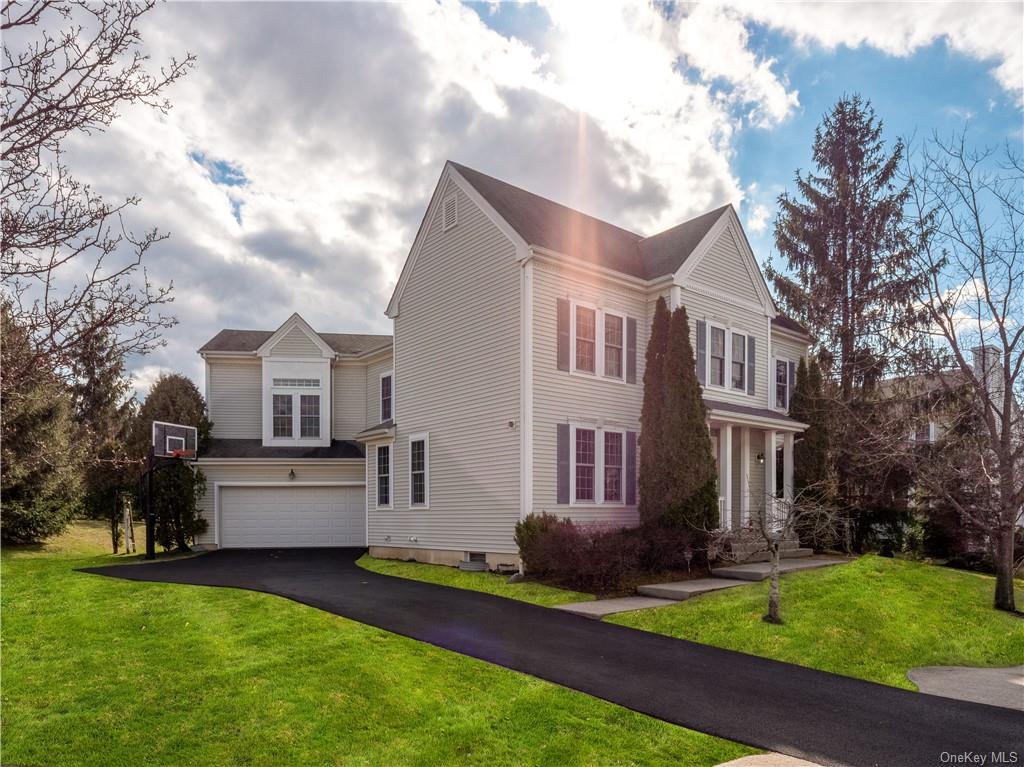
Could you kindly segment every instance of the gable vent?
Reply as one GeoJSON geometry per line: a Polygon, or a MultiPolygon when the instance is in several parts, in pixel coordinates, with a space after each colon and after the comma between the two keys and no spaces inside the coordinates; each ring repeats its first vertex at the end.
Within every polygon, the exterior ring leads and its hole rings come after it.
{"type": "Polygon", "coordinates": [[[443,231],[447,231],[452,228],[457,224],[457,199],[455,195],[451,195],[443,201],[443,231]]]}

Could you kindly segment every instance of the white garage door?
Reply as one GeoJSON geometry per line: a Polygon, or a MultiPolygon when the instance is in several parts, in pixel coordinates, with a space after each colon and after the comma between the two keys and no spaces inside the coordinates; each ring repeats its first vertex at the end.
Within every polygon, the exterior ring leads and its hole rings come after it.
{"type": "Polygon", "coordinates": [[[363,487],[313,486],[290,485],[279,487],[220,487],[220,546],[230,548],[346,547],[366,545],[365,493],[363,487]]]}

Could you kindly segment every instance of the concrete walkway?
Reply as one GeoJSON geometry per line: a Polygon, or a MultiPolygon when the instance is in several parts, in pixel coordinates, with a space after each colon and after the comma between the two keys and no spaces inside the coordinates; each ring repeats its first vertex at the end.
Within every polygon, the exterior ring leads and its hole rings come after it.
{"type": "MultiPolygon", "coordinates": [[[[758,562],[712,568],[712,576],[718,578],[735,579],[754,582],[766,580],[770,577],[771,567],[770,562],[758,562]]],[[[780,562],[779,569],[781,574],[836,565],[845,564],[853,560],[836,557],[813,557],[815,558],[785,559],[780,562]]]]}
{"type": "Polygon", "coordinates": [[[982,668],[937,666],[912,669],[907,674],[908,678],[917,685],[921,692],[955,699],[1003,707],[1024,712],[1024,665],[1005,668],[982,668]]]}
{"type": "Polygon", "coordinates": [[[583,602],[556,605],[555,608],[567,612],[589,618],[598,619],[617,613],[667,606],[675,604],[675,600],[654,598],[642,596],[634,596],[632,597],[614,598],[594,600],[583,602]]]}
{"type": "Polygon", "coordinates": [[[717,767],[821,767],[816,763],[783,754],[769,752],[769,753],[751,755],[717,765],[717,767]]]}
{"type": "Polygon", "coordinates": [[[744,581],[717,577],[690,580],[641,586],[637,588],[638,593],[650,597],[680,601],[705,593],[745,585],[744,581]]]}

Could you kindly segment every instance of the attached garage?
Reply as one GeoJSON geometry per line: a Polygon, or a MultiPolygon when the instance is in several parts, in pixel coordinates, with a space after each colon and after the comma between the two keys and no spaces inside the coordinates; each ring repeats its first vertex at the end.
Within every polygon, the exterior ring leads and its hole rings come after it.
{"type": "Polygon", "coordinates": [[[218,484],[217,491],[219,506],[219,546],[227,548],[353,547],[366,545],[366,512],[364,487],[360,485],[315,484],[253,485],[218,484]]]}

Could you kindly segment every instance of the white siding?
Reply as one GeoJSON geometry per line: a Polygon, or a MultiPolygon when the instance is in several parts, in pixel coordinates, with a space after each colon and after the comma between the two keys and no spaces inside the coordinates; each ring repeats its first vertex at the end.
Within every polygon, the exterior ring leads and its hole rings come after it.
{"type": "Polygon", "coordinates": [[[759,275],[748,270],[747,256],[738,249],[732,230],[727,227],[713,244],[690,274],[688,282],[708,286],[748,303],[761,304],[761,299],[753,280],[762,280],[759,275]]]}
{"type": "Polygon", "coordinates": [[[262,434],[262,389],[261,366],[258,360],[243,362],[231,362],[211,361],[208,366],[209,375],[208,390],[209,396],[208,409],[213,425],[212,436],[216,438],[241,439],[260,439],[262,434]]]}
{"type": "MultiPolygon", "coordinates": [[[[514,552],[514,526],[519,517],[520,433],[507,425],[520,416],[520,275],[513,244],[462,191],[458,191],[458,225],[444,233],[438,218],[427,222],[421,249],[405,287],[395,325],[396,442],[394,452],[394,509],[377,511],[370,505],[369,544],[409,546],[434,549],[514,552]],[[409,509],[409,433],[429,432],[430,509],[409,509]]],[[[368,371],[368,388],[376,386],[372,369],[368,371]]]]}
{"type": "Polygon", "coordinates": [[[702,294],[684,286],[680,297],[688,313],[694,353],[697,354],[697,321],[701,320],[719,325],[754,338],[756,346],[755,353],[755,364],[751,369],[748,363],[748,374],[754,372],[755,392],[752,397],[744,391],[706,385],[704,393],[708,399],[734,403],[752,407],[768,408],[768,380],[770,360],[768,341],[768,317],[746,308],[738,307],[723,300],[702,294]]]}
{"type": "Polygon", "coordinates": [[[214,486],[215,482],[282,482],[353,481],[364,482],[364,461],[354,461],[349,463],[304,465],[301,460],[271,464],[244,463],[232,464],[209,464],[200,460],[197,465],[206,477],[207,490],[199,505],[200,514],[208,521],[207,531],[196,539],[199,544],[215,544],[214,486]],[[295,480],[289,480],[289,470],[295,470],[295,480]]]}
{"type": "Polygon", "coordinates": [[[807,344],[785,337],[779,335],[773,334],[772,339],[772,356],[779,357],[798,363],[802,357],[805,357],[807,353],[807,344]]]}
{"type": "Polygon", "coordinates": [[[287,357],[321,357],[321,350],[314,341],[308,337],[300,327],[294,327],[274,345],[270,352],[272,356],[287,357]]]}
{"type": "Polygon", "coordinates": [[[571,270],[541,262],[534,262],[533,340],[534,457],[533,466],[533,511],[555,513],[582,522],[629,526],[637,523],[636,508],[619,505],[557,505],[557,424],[576,421],[639,432],[639,421],[643,398],[644,353],[646,349],[655,296],[648,301],[641,292],[571,270]],[[562,371],[557,369],[557,302],[559,298],[581,301],[619,312],[637,320],[637,383],[631,384],[562,371]]]}
{"type": "Polygon", "coordinates": [[[332,369],[332,439],[351,440],[358,433],[374,423],[367,423],[365,402],[366,370],[365,365],[335,365],[332,369]]]}

